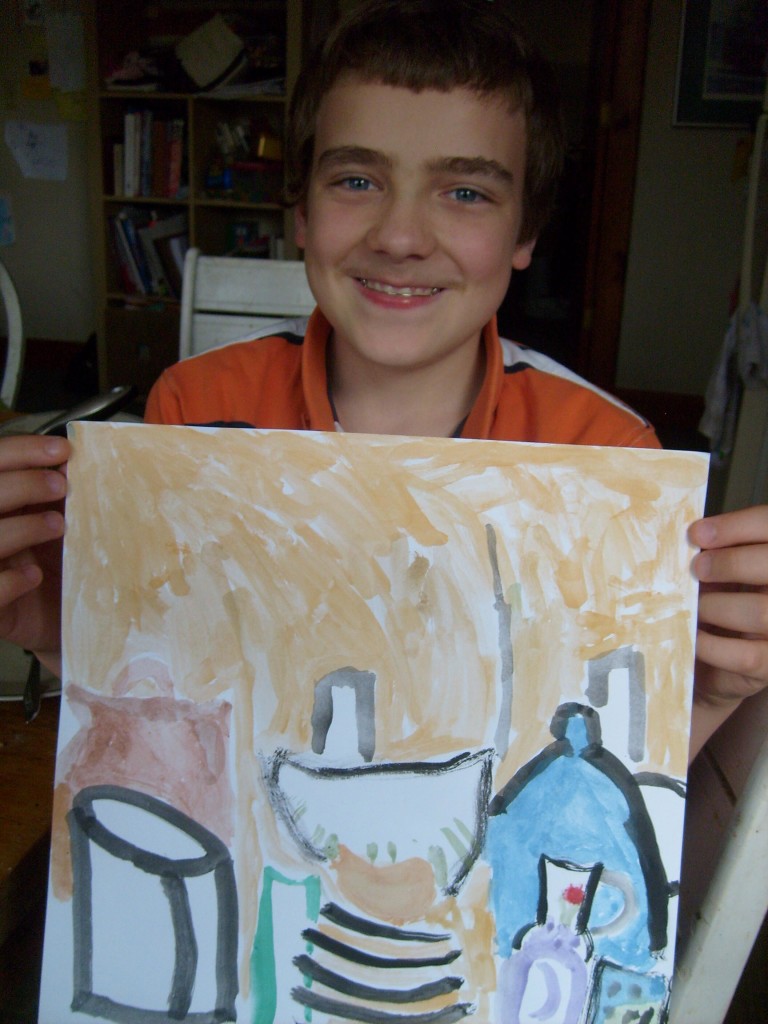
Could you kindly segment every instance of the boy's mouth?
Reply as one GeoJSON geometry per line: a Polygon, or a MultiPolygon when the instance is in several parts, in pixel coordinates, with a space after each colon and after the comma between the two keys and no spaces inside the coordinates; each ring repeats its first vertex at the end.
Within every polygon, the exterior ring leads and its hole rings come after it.
{"type": "Polygon", "coordinates": [[[399,287],[382,282],[365,278],[358,278],[358,280],[363,287],[373,291],[395,297],[401,297],[405,298],[416,297],[427,297],[436,295],[442,290],[438,287],[429,287],[405,286],[399,287]]]}

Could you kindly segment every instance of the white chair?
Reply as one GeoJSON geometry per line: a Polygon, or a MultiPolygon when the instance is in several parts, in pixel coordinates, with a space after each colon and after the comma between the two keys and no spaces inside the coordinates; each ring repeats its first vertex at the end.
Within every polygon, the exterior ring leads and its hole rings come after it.
{"type": "Polygon", "coordinates": [[[25,350],[25,340],[23,332],[21,311],[17,292],[12,279],[5,265],[0,261],[0,294],[4,305],[7,330],[7,351],[4,371],[0,388],[0,400],[7,409],[12,409],[17,399],[25,350]]]}
{"type": "Polygon", "coordinates": [[[179,358],[184,359],[229,342],[282,330],[301,330],[316,304],[308,284],[303,263],[299,261],[268,260],[202,255],[197,247],[187,250],[184,267],[181,305],[179,358]]]}
{"type": "MultiPolygon", "coordinates": [[[[768,910],[768,737],[762,740],[744,786],[730,815],[716,858],[715,866],[702,898],[694,905],[689,934],[684,938],[682,952],[677,961],[669,1018],[670,1024],[721,1024],[725,1017],[754,943],[768,910]]],[[[709,824],[709,844],[718,828],[716,820],[710,820],[711,807],[691,808],[699,822],[694,822],[696,838],[687,834],[686,842],[698,840],[709,824]]]]}

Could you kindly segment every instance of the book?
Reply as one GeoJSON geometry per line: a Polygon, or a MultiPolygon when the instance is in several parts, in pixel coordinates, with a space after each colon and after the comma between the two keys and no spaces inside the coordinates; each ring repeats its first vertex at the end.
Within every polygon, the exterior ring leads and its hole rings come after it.
{"type": "Polygon", "coordinates": [[[147,224],[138,229],[138,235],[144,250],[152,278],[152,289],[154,294],[180,296],[180,281],[174,267],[170,279],[159,250],[159,243],[166,239],[176,236],[187,237],[187,217],[184,212],[160,219],[152,217],[147,224]]]}
{"type": "Polygon", "coordinates": [[[123,142],[117,142],[113,144],[112,151],[113,189],[113,195],[121,197],[124,193],[124,146],[123,142]]]}
{"type": "Polygon", "coordinates": [[[143,247],[138,236],[138,223],[142,223],[145,216],[142,212],[128,208],[124,208],[118,212],[117,218],[118,226],[123,232],[133,257],[141,284],[142,294],[153,294],[152,277],[147,262],[143,247]]]}
{"type": "Polygon", "coordinates": [[[118,268],[123,286],[129,294],[146,294],[145,287],[138,269],[134,254],[125,231],[125,220],[118,215],[110,218],[110,222],[118,264],[118,268]]]}
{"type": "Polygon", "coordinates": [[[130,198],[139,195],[140,179],[140,114],[136,111],[127,111],[124,116],[124,180],[123,195],[130,198]]]}
{"type": "Polygon", "coordinates": [[[167,296],[172,292],[158,253],[150,233],[155,225],[155,222],[150,222],[147,226],[139,227],[137,232],[144,254],[151,279],[151,293],[160,296],[167,296]]]}
{"type": "Polygon", "coordinates": [[[140,172],[139,177],[139,195],[143,197],[152,196],[153,128],[153,112],[149,109],[143,109],[140,114],[140,142],[139,165],[140,172]]]}
{"type": "Polygon", "coordinates": [[[185,119],[178,118],[168,122],[168,151],[166,188],[164,194],[166,198],[175,198],[179,196],[182,190],[182,177],[185,119]]]}
{"type": "Polygon", "coordinates": [[[179,234],[158,238],[155,243],[159,255],[163,264],[172,293],[175,297],[180,298],[182,289],[184,260],[189,244],[187,231],[185,230],[179,234]]]}
{"type": "Polygon", "coordinates": [[[168,165],[168,121],[155,119],[153,126],[152,151],[152,174],[151,193],[153,197],[164,198],[166,193],[166,176],[168,165]]]}

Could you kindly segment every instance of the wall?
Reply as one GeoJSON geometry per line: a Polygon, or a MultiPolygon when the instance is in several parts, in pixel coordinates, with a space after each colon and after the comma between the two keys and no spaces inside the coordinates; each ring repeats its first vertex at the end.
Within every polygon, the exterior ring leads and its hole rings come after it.
{"type": "Polygon", "coordinates": [[[721,346],[729,315],[729,300],[738,276],[746,205],[746,180],[733,180],[737,144],[749,136],[748,130],[672,127],[681,4],[678,0],[653,0],[637,182],[620,344],[617,387],[703,395],[721,346]]]}
{"type": "MultiPolygon", "coordinates": [[[[83,342],[95,327],[95,290],[91,267],[93,263],[89,215],[85,123],[63,119],[56,98],[30,99],[23,94],[29,58],[45,45],[44,33],[24,23],[22,0],[3,0],[0,9],[0,193],[10,195],[15,222],[16,242],[0,248],[0,257],[10,271],[19,293],[26,337],[83,342]],[[68,140],[68,173],[65,182],[25,179],[5,141],[5,127],[10,120],[49,124],[66,124],[68,140]]],[[[57,2],[57,10],[72,13],[76,8],[72,0],[57,2]]],[[[5,332],[4,321],[0,322],[0,334],[5,332]]]]}

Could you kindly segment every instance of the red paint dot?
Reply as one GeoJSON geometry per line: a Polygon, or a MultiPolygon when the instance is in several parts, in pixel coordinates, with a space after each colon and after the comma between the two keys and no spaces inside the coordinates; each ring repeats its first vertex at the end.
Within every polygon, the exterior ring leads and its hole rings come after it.
{"type": "Polygon", "coordinates": [[[565,901],[574,905],[579,905],[583,902],[585,895],[583,887],[575,885],[569,885],[563,892],[563,897],[565,901]]]}

